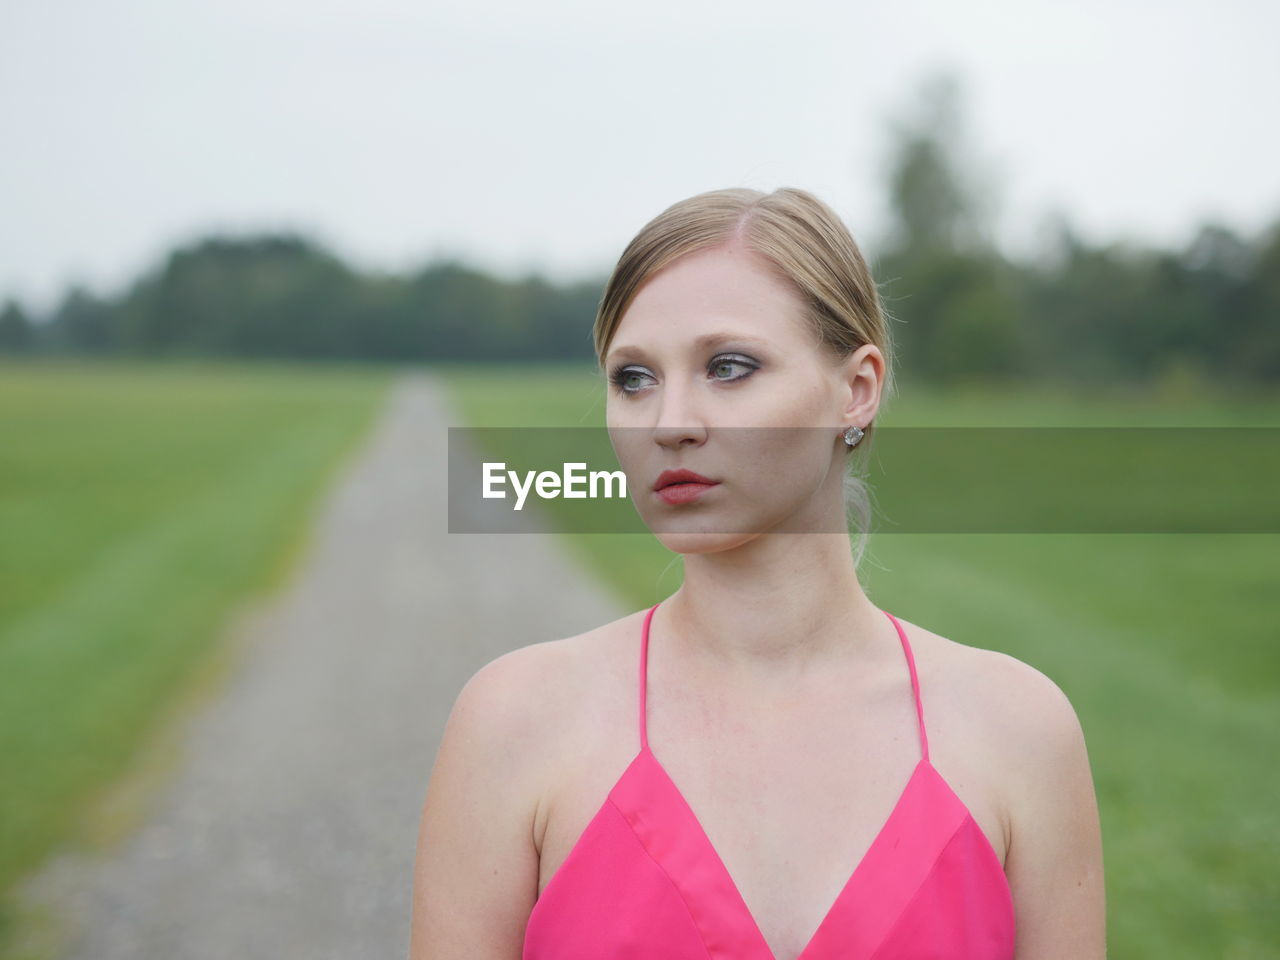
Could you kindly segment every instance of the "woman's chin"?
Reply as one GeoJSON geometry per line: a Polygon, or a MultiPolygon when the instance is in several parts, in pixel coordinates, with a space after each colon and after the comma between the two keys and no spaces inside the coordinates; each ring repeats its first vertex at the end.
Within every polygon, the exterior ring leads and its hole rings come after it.
{"type": "Polygon", "coordinates": [[[705,532],[669,530],[653,532],[656,538],[670,551],[686,555],[717,553],[736,548],[756,538],[759,534],[751,532],[705,532]]]}

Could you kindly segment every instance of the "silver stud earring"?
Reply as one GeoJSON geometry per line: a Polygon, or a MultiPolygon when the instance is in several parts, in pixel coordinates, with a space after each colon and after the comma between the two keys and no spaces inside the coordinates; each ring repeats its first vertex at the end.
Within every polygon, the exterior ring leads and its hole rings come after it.
{"type": "Polygon", "coordinates": [[[864,435],[864,431],[859,427],[855,425],[849,427],[843,432],[843,437],[847,445],[852,448],[856,446],[862,439],[864,435]]]}

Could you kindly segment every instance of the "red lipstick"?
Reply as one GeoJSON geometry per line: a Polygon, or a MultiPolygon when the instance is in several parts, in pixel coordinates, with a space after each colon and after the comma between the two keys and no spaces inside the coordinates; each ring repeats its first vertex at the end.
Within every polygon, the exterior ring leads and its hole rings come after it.
{"type": "Polygon", "coordinates": [[[680,504],[693,501],[719,483],[686,469],[662,471],[653,487],[656,494],[669,504],[680,504]]]}

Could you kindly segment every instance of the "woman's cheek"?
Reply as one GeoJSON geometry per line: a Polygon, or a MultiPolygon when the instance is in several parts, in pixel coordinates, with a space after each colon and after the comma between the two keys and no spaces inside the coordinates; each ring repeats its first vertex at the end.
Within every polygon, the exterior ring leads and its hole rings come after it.
{"type": "Polygon", "coordinates": [[[778,388],[769,392],[771,401],[764,410],[759,411],[758,423],[767,423],[779,426],[810,426],[827,423],[831,399],[817,371],[795,370],[782,372],[771,378],[778,388]]]}

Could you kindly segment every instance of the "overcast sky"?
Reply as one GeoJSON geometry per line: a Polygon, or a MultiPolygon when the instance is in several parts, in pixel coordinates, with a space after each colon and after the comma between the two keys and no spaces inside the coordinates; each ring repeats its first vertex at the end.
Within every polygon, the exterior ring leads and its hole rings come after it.
{"type": "Polygon", "coordinates": [[[1046,210],[1060,208],[1086,237],[1182,245],[1199,222],[1215,217],[1249,234],[1280,215],[1279,4],[1257,0],[1070,0],[898,0],[872,3],[547,0],[495,3],[430,0],[215,0],[0,0],[0,293],[43,311],[70,281],[112,294],[175,245],[212,229],[304,228],[359,267],[400,270],[448,252],[508,276],[534,268],[560,280],[608,270],[636,229],[666,205],[700,191],[728,186],[801,186],[835,207],[870,254],[885,223],[884,180],[888,119],[908,108],[917,83],[932,67],[954,67],[963,77],[970,149],[1000,185],[999,236],[1015,254],[1033,244],[1046,210]]]}

